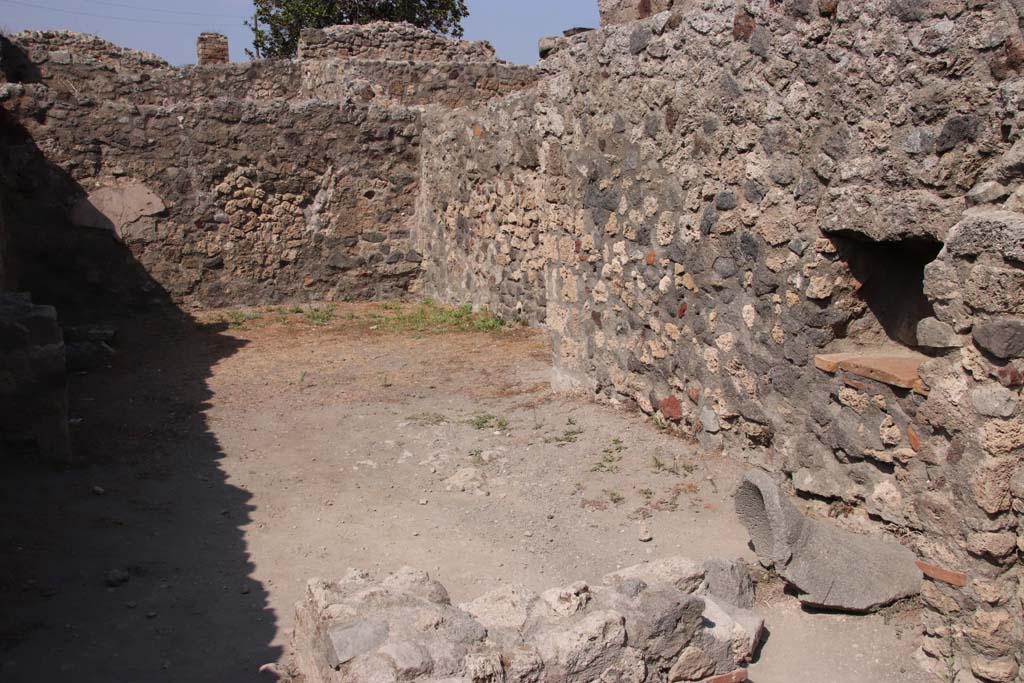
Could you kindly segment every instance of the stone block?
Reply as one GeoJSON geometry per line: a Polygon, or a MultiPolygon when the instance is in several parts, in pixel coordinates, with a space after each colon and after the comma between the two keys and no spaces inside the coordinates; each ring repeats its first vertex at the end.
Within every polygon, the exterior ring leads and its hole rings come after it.
{"type": "Polygon", "coordinates": [[[957,348],[964,344],[951,325],[930,317],[921,320],[917,327],[917,339],[920,346],[928,348],[942,349],[957,348]]]}
{"type": "Polygon", "coordinates": [[[122,237],[132,223],[146,216],[155,216],[164,212],[166,208],[161,198],[144,184],[133,181],[126,181],[92,190],[87,197],[81,199],[74,207],[71,218],[75,226],[109,230],[122,237]]]}
{"type": "Polygon", "coordinates": [[[69,431],[65,347],[55,308],[34,305],[25,297],[0,291],[0,455],[17,455],[57,462],[70,462],[74,460],[69,431]]]}
{"type": "Polygon", "coordinates": [[[868,612],[906,597],[916,595],[920,590],[922,575],[911,552],[891,540],[853,534],[823,522],[804,517],[785,496],[775,481],[765,472],[753,471],[745,476],[735,496],[737,514],[749,533],[756,552],[764,563],[774,566],[781,576],[797,589],[800,601],[811,606],[834,608],[854,612],[868,612]]]}
{"type": "Polygon", "coordinates": [[[1024,319],[995,319],[974,325],[973,336],[975,342],[978,346],[997,358],[1004,359],[1014,359],[1024,357],[1024,319]]]}

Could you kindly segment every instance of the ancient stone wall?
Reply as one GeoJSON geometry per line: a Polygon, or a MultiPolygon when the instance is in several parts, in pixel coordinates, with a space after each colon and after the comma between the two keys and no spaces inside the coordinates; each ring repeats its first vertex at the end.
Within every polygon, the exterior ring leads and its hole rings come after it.
{"type": "Polygon", "coordinates": [[[66,32],[27,32],[7,45],[19,67],[3,97],[14,140],[3,152],[10,176],[5,184],[22,192],[10,225],[24,267],[22,285],[47,300],[59,301],[58,291],[81,295],[69,282],[88,281],[126,303],[145,303],[164,295],[177,302],[206,305],[398,295],[413,285],[421,257],[410,244],[410,226],[419,178],[420,111],[412,105],[458,106],[528,87],[536,79],[532,69],[498,63],[488,45],[450,42],[411,27],[368,26],[308,33],[304,36],[304,60],[266,60],[243,64],[171,68],[151,55],[125,50],[95,38],[66,32]],[[116,267],[118,245],[125,245],[141,268],[131,275],[116,267]],[[63,278],[49,275],[55,258],[66,264],[63,278]]]}
{"type": "Polygon", "coordinates": [[[222,64],[226,64],[230,62],[229,44],[226,36],[216,33],[202,33],[197,40],[197,62],[199,65],[222,64]]]}
{"type": "Polygon", "coordinates": [[[743,450],[751,461],[787,475],[809,503],[855,527],[882,526],[896,533],[943,581],[929,583],[924,662],[945,674],[996,681],[1017,681],[1024,624],[1020,553],[1024,547],[1019,347],[1021,260],[1013,255],[1024,235],[1015,219],[1021,166],[1017,165],[1021,48],[1017,16],[1010,3],[677,2],[674,11],[566,39],[542,66],[537,89],[428,124],[421,203],[426,292],[545,320],[553,336],[558,382],[616,404],[637,406],[706,448],[743,450]]]}
{"type": "Polygon", "coordinates": [[[678,5],[683,5],[683,0],[598,0],[600,20],[602,26],[610,26],[648,18],[654,14],[669,10],[678,5]]]}
{"type": "Polygon", "coordinates": [[[1016,5],[1006,0],[784,0],[701,0],[661,3],[601,3],[604,28],[552,41],[537,72],[495,62],[487,45],[448,42],[408,27],[351,27],[304,33],[301,59],[175,70],[147,56],[63,33],[27,34],[13,55],[5,45],[0,186],[12,200],[6,217],[20,279],[48,301],[101,289],[134,304],[166,296],[178,302],[212,305],[398,294],[417,287],[448,302],[467,302],[550,328],[558,383],[614,404],[637,407],[711,453],[728,448],[787,478],[806,504],[852,528],[887,528],[922,560],[926,576],[922,662],[958,682],[1020,680],[1024,603],[1020,556],[1024,546],[1024,427],[1020,405],[1024,324],[1024,136],[1024,50],[1016,5]],[[427,102],[461,109],[421,108],[427,102]]]}
{"type": "MultiPolygon", "coordinates": [[[[56,252],[73,252],[100,235],[125,244],[135,259],[173,300],[207,305],[366,296],[403,291],[417,270],[418,255],[408,248],[408,226],[418,174],[418,129],[416,116],[407,110],[332,102],[236,101],[222,99],[163,107],[108,101],[98,108],[51,100],[25,102],[15,111],[28,131],[22,145],[6,150],[14,159],[37,156],[36,145],[45,140],[46,160],[60,160],[60,172],[42,175],[49,183],[22,183],[29,189],[12,218],[12,230],[24,262],[41,266],[25,274],[25,286],[40,295],[54,285],[45,266],[56,252]],[[83,145],[82,131],[92,131],[92,142],[83,145]],[[41,214],[40,203],[57,200],[41,214]]],[[[105,258],[63,259],[83,271],[68,278],[99,282],[105,277],[105,258]]],[[[113,280],[108,286],[135,303],[146,303],[155,293],[135,290],[131,283],[113,280]]],[[[38,168],[29,164],[23,172],[38,177],[38,168]]]]}
{"type": "Polygon", "coordinates": [[[351,59],[393,61],[446,62],[464,63],[469,62],[492,62],[497,59],[494,50],[487,42],[453,41],[408,24],[379,22],[370,24],[334,26],[322,29],[305,29],[301,32],[298,55],[300,60],[351,59]]]}
{"type": "Polygon", "coordinates": [[[327,60],[302,62],[301,96],[323,99],[340,99],[354,97],[364,100],[390,101],[403,106],[434,105],[445,107],[460,107],[478,104],[491,98],[515,92],[532,86],[536,80],[536,72],[533,68],[499,63],[466,62],[462,63],[405,62],[355,59],[343,61],[327,60]]]}

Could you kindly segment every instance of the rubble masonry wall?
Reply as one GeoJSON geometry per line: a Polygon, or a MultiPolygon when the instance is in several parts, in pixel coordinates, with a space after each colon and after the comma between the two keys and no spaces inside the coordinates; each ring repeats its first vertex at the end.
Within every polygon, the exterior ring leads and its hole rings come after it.
{"type": "Polygon", "coordinates": [[[468,302],[547,323],[555,348],[556,382],[614,404],[639,407],[711,452],[726,447],[787,478],[812,505],[855,528],[886,528],[931,565],[961,573],[926,587],[923,662],[944,675],[995,681],[1018,681],[1024,609],[1020,554],[1024,547],[1024,420],[1020,410],[1021,324],[1024,283],[1020,108],[1022,43],[1015,9],[1005,2],[708,2],[677,3],[673,11],[560,40],[554,54],[541,63],[538,87],[455,115],[427,119],[419,210],[425,291],[454,302],[468,302]]]}

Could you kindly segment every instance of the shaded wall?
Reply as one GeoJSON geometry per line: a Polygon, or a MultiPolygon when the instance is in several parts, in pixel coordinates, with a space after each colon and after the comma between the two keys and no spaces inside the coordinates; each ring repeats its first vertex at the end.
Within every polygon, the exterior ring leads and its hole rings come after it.
{"type": "Polygon", "coordinates": [[[10,70],[18,88],[7,93],[4,106],[13,128],[7,156],[17,189],[10,228],[23,268],[19,284],[47,300],[83,308],[81,282],[110,293],[127,305],[147,305],[153,298],[139,283],[121,276],[114,258],[96,254],[123,244],[174,302],[208,306],[401,295],[415,285],[421,257],[409,240],[419,179],[421,105],[459,106],[527,87],[535,81],[532,69],[499,63],[488,45],[450,42],[409,26],[372,25],[305,32],[302,50],[307,58],[172,69],[153,55],[122,49],[94,37],[63,31],[21,33],[7,46],[20,68],[10,70]],[[22,161],[38,146],[54,168],[46,172],[22,161]]]}

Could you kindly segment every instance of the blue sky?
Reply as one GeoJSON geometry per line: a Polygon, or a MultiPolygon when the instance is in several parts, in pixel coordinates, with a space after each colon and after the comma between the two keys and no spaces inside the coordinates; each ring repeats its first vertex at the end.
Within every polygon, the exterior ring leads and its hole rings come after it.
{"type": "MultiPolygon", "coordinates": [[[[251,45],[251,32],[242,23],[252,10],[251,0],[176,0],[169,2],[158,0],[0,0],[0,28],[14,32],[26,29],[50,29],[65,28],[97,35],[123,46],[154,52],[175,64],[193,63],[195,59],[195,37],[204,30],[220,32],[229,36],[233,61],[246,60],[245,49],[251,45]]],[[[563,29],[577,26],[594,27],[598,25],[597,0],[466,0],[471,14],[464,24],[467,39],[491,41],[502,59],[519,63],[534,63],[537,59],[537,41],[543,36],[560,34],[563,29]]]]}

